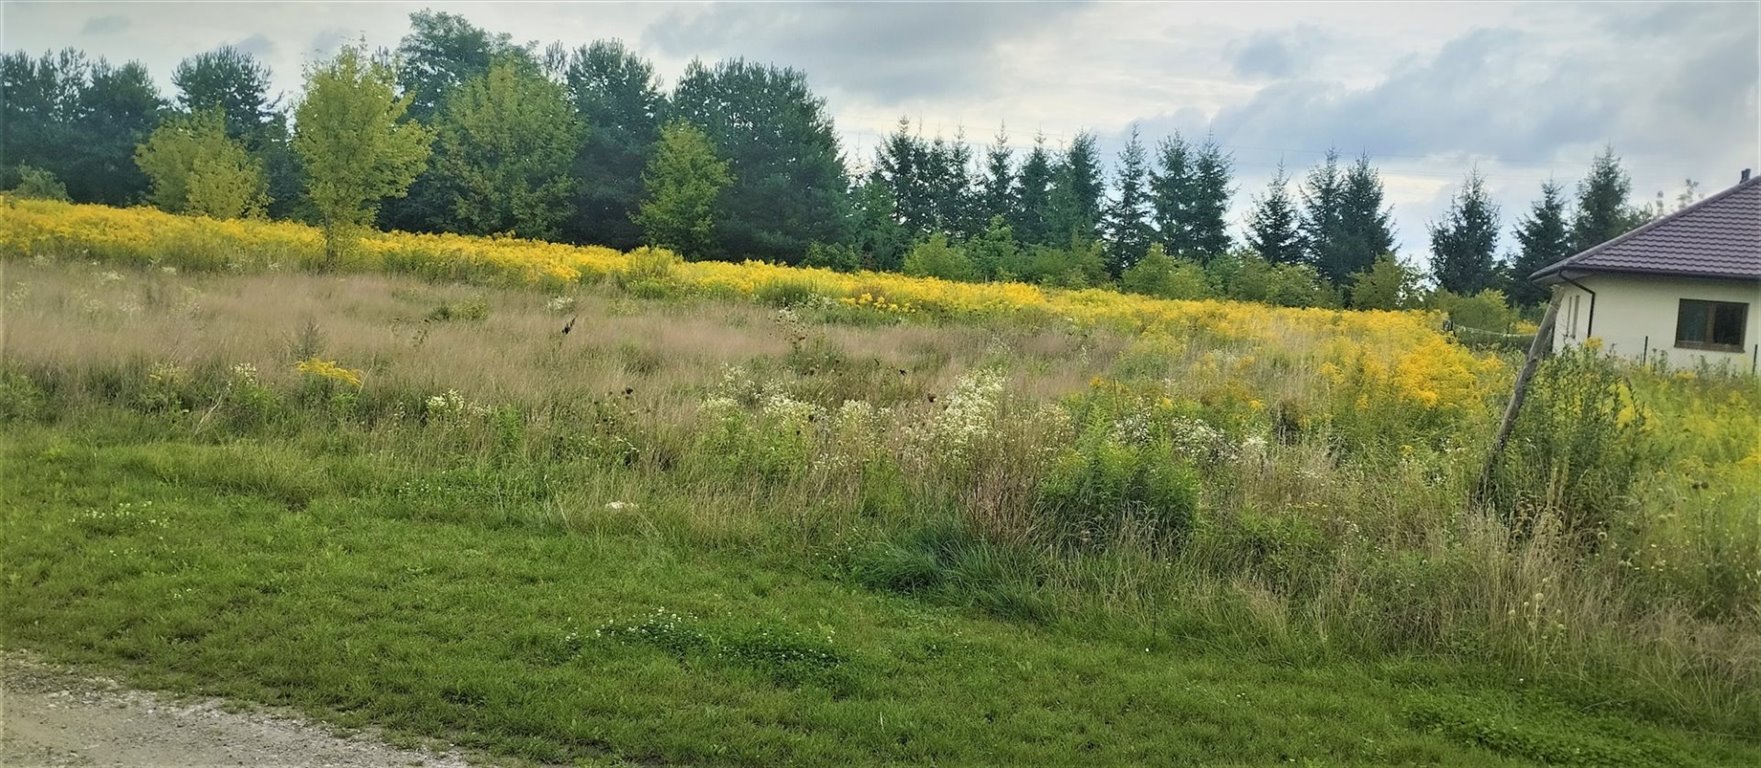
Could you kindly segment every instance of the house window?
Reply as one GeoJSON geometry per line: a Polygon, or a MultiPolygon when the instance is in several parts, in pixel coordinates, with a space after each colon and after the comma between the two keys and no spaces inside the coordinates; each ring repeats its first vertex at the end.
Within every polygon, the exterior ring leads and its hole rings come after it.
{"type": "Polygon", "coordinates": [[[1682,299],[1679,305],[1675,345],[1679,348],[1739,352],[1743,350],[1745,341],[1744,337],[1748,304],[1744,303],[1682,299]]]}

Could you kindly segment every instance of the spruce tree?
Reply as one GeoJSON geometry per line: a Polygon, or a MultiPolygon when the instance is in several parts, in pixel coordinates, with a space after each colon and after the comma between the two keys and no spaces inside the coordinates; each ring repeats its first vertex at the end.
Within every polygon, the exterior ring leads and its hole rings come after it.
{"type": "Polygon", "coordinates": [[[1512,268],[1512,280],[1508,291],[1511,302],[1519,306],[1540,304],[1548,299],[1547,289],[1530,281],[1529,277],[1535,272],[1574,254],[1571,228],[1567,217],[1566,202],[1562,186],[1552,181],[1543,184],[1541,198],[1534,203],[1528,215],[1518,222],[1515,234],[1520,246],[1512,268]]]}
{"type": "Polygon", "coordinates": [[[1631,189],[1630,177],[1620,164],[1620,160],[1610,145],[1593,160],[1589,173],[1577,186],[1577,212],[1572,228],[1573,250],[1581,252],[1620,235],[1636,226],[1634,213],[1628,202],[1631,189]]]}
{"type": "Polygon", "coordinates": [[[1119,157],[1115,179],[1116,196],[1110,201],[1104,216],[1104,223],[1107,239],[1107,265],[1110,273],[1116,278],[1142,258],[1150,246],[1153,234],[1146,219],[1148,206],[1146,198],[1145,182],[1147,157],[1134,125],[1127,144],[1119,157]]]}
{"type": "Polygon", "coordinates": [[[1226,219],[1232,191],[1232,160],[1211,137],[1207,139],[1194,156],[1192,164],[1193,184],[1191,188],[1190,203],[1184,210],[1185,227],[1193,253],[1181,255],[1203,264],[1229,250],[1231,242],[1226,219]]]}
{"type": "Polygon", "coordinates": [[[1499,276],[1495,261],[1495,251],[1499,225],[1498,208],[1491,201],[1485,189],[1483,177],[1475,170],[1470,173],[1441,221],[1430,226],[1433,274],[1440,288],[1462,295],[1472,295],[1497,285],[1499,276]]]}
{"type": "Polygon", "coordinates": [[[1171,256],[1193,258],[1196,252],[1193,237],[1186,224],[1189,219],[1187,210],[1197,185],[1191,148],[1178,133],[1159,144],[1157,151],[1157,169],[1149,173],[1149,196],[1157,239],[1171,256]]]}
{"type": "Polygon", "coordinates": [[[1073,235],[1085,240],[1093,239],[1101,222],[1101,205],[1104,186],[1097,143],[1094,135],[1085,131],[1077,135],[1055,166],[1052,205],[1052,237],[1057,238],[1068,238],[1073,235]]]}
{"type": "Polygon", "coordinates": [[[1348,284],[1352,275],[1371,266],[1378,256],[1393,252],[1394,237],[1391,225],[1392,213],[1385,205],[1383,187],[1378,173],[1365,154],[1340,177],[1341,182],[1336,227],[1320,256],[1318,271],[1337,288],[1348,284]]]}
{"type": "Polygon", "coordinates": [[[1288,178],[1281,163],[1276,175],[1268,184],[1265,194],[1255,199],[1254,210],[1245,235],[1246,244],[1265,261],[1271,264],[1299,264],[1305,261],[1300,214],[1288,188],[1288,178]]]}
{"type": "Polygon", "coordinates": [[[1016,237],[1021,243],[1033,245],[1051,245],[1059,239],[1052,236],[1051,213],[1053,170],[1050,153],[1045,148],[1043,136],[1038,136],[1022,165],[1016,180],[1014,196],[1016,207],[1011,213],[1011,225],[1016,237]]]}
{"type": "Polygon", "coordinates": [[[1324,264],[1332,259],[1342,237],[1345,179],[1338,165],[1338,153],[1330,149],[1321,164],[1309,171],[1301,190],[1302,210],[1299,224],[1304,250],[1304,261],[1325,274],[1324,264]]]}
{"type": "Polygon", "coordinates": [[[913,130],[908,118],[901,117],[892,133],[888,135],[876,152],[873,176],[887,188],[892,204],[895,220],[915,238],[929,233],[933,228],[935,208],[929,176],[932,170],[927,167],[932,161],[929,148],[913,130]]]}
{"type": "Polygon", "coordinates": [[[978,205],[986,223],[999,216],[1008,218],[1013,214],[1015,201],[1014,176],[1012,169],[1012,153],[1009,146],[1006,129],[1001,126],[986,154],[985,172],[979,180],[978,205]]]}

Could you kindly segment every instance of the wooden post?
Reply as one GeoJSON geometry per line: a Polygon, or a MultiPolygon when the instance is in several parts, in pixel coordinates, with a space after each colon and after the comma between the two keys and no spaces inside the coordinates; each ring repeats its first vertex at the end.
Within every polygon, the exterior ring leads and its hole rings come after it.
{"type": "Polygon", "coordinates": [[[1490,486],[1492,475],[1505,447],[1527,393],[1527,389],[1540,360],[1550,349],[1552,342],[1552,333],[1563,292],[1556,291],[1547,307],[1540,325],[1528,351],[1525,362],[1515,382],[1512,395],[1505,411],[1478,482],[1472,492],[1472,501],[1476,504],[1483,500],[1490,486]]]}

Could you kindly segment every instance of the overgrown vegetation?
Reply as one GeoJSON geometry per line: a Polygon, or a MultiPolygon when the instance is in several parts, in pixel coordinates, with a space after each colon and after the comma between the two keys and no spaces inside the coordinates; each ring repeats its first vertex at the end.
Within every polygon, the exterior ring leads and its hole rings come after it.
{"type": "Polygon", "coordinates": [[[684,264],[652,252],[619,279],[555,293],[364,276],[117,271],[45,258],[6,261],[7,351],[0,387],[5,436],[4,642],[110,668],[141,682],[301,707],[319,716],[546,761],[803,762],[1244,762],[1715,765],[1752,762],[1761,707],[1761,523],[1755,516],[1761,400],[1752,379],[1632,369],[1584,351],[1545,366],[1488,509],[1467,506],[1509,369],[1395,316],[1346,331],[1315,320],[1236,328],[1189,319],[1232,310],[1206,304],[1148,331],[1032,313],[909,314],[778,286],[757,303],[731,303],[680,289],[684,264]]]}

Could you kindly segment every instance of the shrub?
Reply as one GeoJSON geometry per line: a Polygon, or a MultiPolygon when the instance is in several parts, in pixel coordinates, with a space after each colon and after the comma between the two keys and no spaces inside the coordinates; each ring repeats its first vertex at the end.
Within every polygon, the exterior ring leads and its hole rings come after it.
{"type": "Polygon", "coordinates": [[[1111,434],[1110,425],[1091,427],[1075,446],[1066,450],[1054,463],[1040,487],[1036,510],[1059,545],[1078,548],[1102,546],[1126,534],[1143,533],[1160,542],[1186,534],[1198,505],[1199,484],[1196,474],[1165,437],[1139,443],[1111,434]]]}
{"type": "Polygon", "coordinates": [[[1529,398],[1514,427],[1509,444],[1495,472],[1492,497],[1500,510],[1527,529],[1543,511],[1558,514],[1567,533],[1587,533],[1608,528],[1612,518],[1627,502],[1648,463],[1644,410],[1635,403],[1632,389],[1611,360],[1592,347],[1571,348],[1544,362],[1533,379],[1529,398]]]}
{"type": "Polygon", "coordinates": [[[18,170],[19,184],[8,193],[21,198],[68,201],[69,197],[65,185],[49,171],[29,166],[20,166],[18,170]]]}

